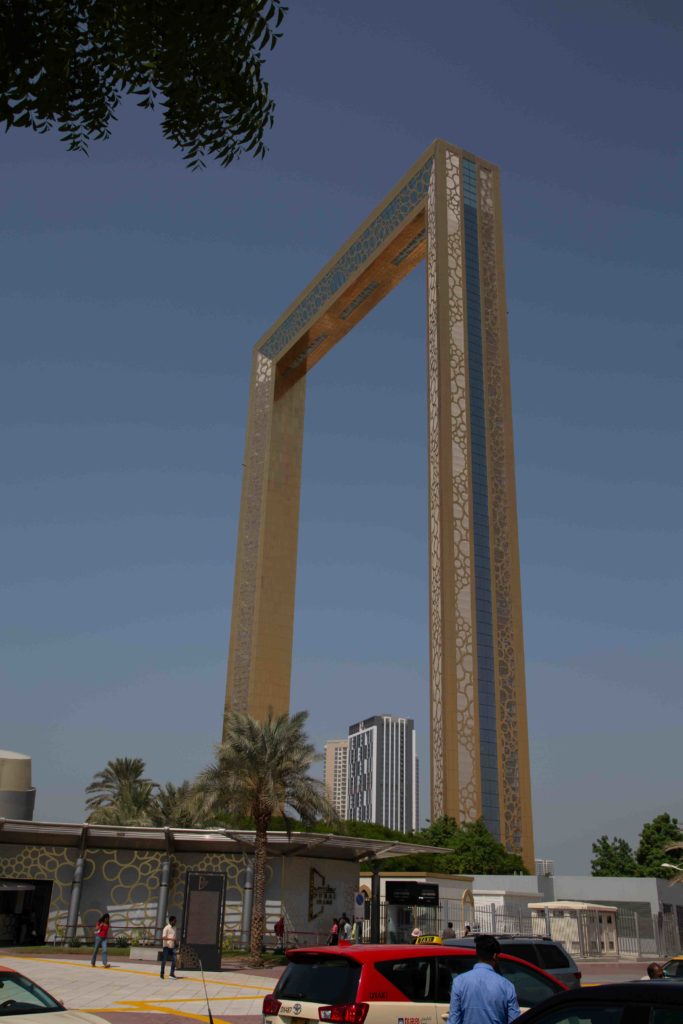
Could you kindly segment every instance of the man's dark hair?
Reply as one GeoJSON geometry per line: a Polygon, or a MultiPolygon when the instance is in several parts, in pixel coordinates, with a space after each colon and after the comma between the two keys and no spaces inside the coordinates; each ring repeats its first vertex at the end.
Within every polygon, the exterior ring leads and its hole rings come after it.
{"type": "Polygon", "coordinates": [[[651,962],[647,967],[647,971],[648,977],[652,980],[661,977],[663,973],[661,965],[657,962],[651,962]]]}
{"type": "Polygon", "coordinates": [[[170,924],[172,924],[172,925],[176,923],[176,917],[172,915],[168,918],[170,924]]]}
{"type": "Polygon", "coordinates": [[[475,938],[475,948],[478,959],[485,962],[492,962],[496,954],[500,953],[501,949],[500,943],[494,936],[483,934],[478,934],[475,938]]]}

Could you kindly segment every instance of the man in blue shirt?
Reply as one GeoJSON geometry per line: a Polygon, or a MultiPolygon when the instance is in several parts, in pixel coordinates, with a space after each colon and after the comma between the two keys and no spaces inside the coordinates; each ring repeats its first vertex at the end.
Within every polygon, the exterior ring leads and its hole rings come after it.
{"type": "Polygon", "coordinates": [[[472,969],[455,977],[452,986],[450,1006],[447,1024],[511,1024],[521,1014],[515,990],[512,983],[497,973],[497,962],[500,951],[500,945],[495,937],[488,935],[476,935],[475,944],[478,961],[472,969]]]}

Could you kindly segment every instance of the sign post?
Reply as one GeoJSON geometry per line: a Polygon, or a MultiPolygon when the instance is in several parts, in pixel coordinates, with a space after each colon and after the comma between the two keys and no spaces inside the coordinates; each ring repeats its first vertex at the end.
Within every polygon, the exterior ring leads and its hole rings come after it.
{"type": "Polygon", "coordinates": [[[225,874],[217,872],[198,872],[188,871],[186,878],[184,909],[182,927],[182,942],[194,956],[188,957],[188,964],[183,963],[184,969],[193,969],[195,956],[205,971],[220,971],[223,933],[223,919],[226,879],[225,874]]]}

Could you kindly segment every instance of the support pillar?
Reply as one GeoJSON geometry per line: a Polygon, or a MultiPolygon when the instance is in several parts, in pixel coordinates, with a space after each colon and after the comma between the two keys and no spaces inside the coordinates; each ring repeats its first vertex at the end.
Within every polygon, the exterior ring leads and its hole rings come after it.
{"type": "Polygon", "coordinates": [[[160,875],[159,890],[155,927],[154,940],[157,945],[161,943],[163,929],[165,925],[168,907],[168,898],[171,870],[171,859],[167,859],[162,862],[160,875]]]}
{"type": "Polygon", "coordinates": [[[241,938],[240,943],[243,948],[249,949],[251,940],[251,927],[253,908],[254,863],[253,857],[249,858],[246,866],[244,888],[242,913],[241,928],[241,938]]]}
{"type": "Polygon", "coordinates": [[[67,941],[75,937],[78,921],[81,895],[85,864],[85,857],[81,855],[77,859],[75,865],[71,891],[65,933],[65,938],[67,941]]]}
{"type": "Polygon", "coordinates": [[[370,937],[370,943],[380,943],[380,875],[378,866],[375,862],[372,866],[371,893],[370,937]]]}

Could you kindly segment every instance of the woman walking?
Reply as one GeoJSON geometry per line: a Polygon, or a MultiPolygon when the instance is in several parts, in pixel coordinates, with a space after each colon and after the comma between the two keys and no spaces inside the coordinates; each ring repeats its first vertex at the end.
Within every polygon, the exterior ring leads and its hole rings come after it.
{"type": "Polygon", "coordinates": [[[339,920],[335,917],[333,920],[328,939],[328,945],[338,945],[339,941],[339,920]]]}
{"type": "Polygon", "coordinates": [[[110,915],[106,913],[98,919],[95,934],[95,944],[91,960],[91,966],[95,968],[98,950],[101,946],[102,954],[102,965],[106,968],[110,967],[107,960],[107,939],[110,928],[110,915]]]}

